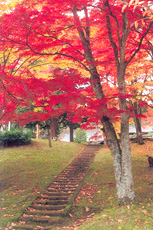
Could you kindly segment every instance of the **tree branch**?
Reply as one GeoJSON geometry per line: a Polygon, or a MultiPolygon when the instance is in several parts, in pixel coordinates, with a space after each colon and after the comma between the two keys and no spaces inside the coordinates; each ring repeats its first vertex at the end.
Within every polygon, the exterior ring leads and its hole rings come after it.
{"type": "Polygon", "coordinates": [[[112,47],[114,51],[115,60],[117,68],[118,70],[119,66],[118,51],[118,50],[117,46],[113,39],[112,34],[112,29],[110,20],[109,15],[106,15],[106,19],[108,32],[109,39],[112,47]]]}
{"type": "Polygon", "coordinates": [[[108,8],[111,16],[115,19],[117,26],[117,36],[118,38],[119,44],[121,47],[121,40],[119,34],[119,23],[117,18],[113,13],[109,4],[108,0],[107,0],[105,4],[108,8]]]}
{"type": "Polygon", "coordinates": [[[26,44],[30,50],[34,53],[38,55],[45,56],[47,55],[52,56],[58,55],[67,57],[72,59],[79,63],[89,72],[90,72],[90,71],[85,64],[84,65],[81,61],[74,57],[73,56],[58,52],[53,53],[49,53],[43,52],[43,53],[35,51],[30,45],[28,41],[29,35],[30,35],[32,26],[31,26],[27,35],[26,40],[26,44]]]}
{"type": "Polygon", "coordinates": [[[151,28],[153,24],[153,21],[152,21],[149,26],[148,28],[142,37],[141,37],[138,48],[137,48],[133,54],[126,63],[126,67],[127,66],[139,51],[141,47],[143,40],[146,36],[151,28]]]}

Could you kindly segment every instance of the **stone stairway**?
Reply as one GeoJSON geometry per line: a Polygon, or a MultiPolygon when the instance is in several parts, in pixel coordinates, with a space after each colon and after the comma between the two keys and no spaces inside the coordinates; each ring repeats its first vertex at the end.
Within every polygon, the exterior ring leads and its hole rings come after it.
{"type": "Polygon", "coordinates": [[[20,218],[19,218],[17,223],[12,223],[12,229],[14,230],[19,229],[23,230],[30,229],[28,230],[43,229],[53,229],[53,226],[62,223],[69,212],[73,203],[83,184],[83,179],[90,165],[93,160],[96,153],[100,147],[91,145],[93,146],[87,146],[81,154],[74,160],[71,163],[49,186],[40,196],[36,198],[30,206],[25,210],[20,218]]]}

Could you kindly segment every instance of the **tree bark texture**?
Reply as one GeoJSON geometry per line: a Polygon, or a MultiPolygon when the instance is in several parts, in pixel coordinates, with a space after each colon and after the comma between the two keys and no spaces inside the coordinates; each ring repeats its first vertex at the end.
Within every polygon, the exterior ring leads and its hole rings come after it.
{"type": "Polygon", "coordinates": [[[52,147],[51,141],[54,137],[56,140],[57,136],[57,118],[52,118],[49,123],[48,126],[48,133],[49,147],[52,147]]]}
{"type": "Polygon", "coordinates": [[[51,124],[49,124],[48,129],[48,135],[49,147],[52,147],[51,138],[52,138],[51,133],[51,126],[50,128],[51,124]]]}
{"type": "Polygon", "coordinates": [[[141,145],[141,144],[145,144],[144,143],[142,135],[141,123],[141,119],[136,116],[137,114],[141,114],[139,104],[136,102],[135,101],[133,106],[135,107],[133,108],[134,114],[134,121],[136,130],[137,138],[137,143],[141,145]]]}
{"type": "Polygon", "coordinates": [[[57,137],[57,123],[58,119],[56,118],[52,118],[50,123],[51,137],[56,139],[57,137]]]}
{"type": "Polygon", "coordinates": [[[74,123],[70,122],[70,142],[73,142],[73,124],[74,123]]]}

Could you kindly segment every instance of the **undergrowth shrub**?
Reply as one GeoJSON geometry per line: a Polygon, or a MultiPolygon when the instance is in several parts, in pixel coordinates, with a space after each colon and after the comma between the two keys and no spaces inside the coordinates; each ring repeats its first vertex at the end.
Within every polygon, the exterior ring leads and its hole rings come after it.
{"type": "Polygon", "coordinates": [[[86,131],[79,128],[77,128],[75,132],[75,135],[74,142],[85,144],[86,144],[87,138],[86,131]]]}
{"type": "Polygon", "coordinates": [[[9,131],[0,132],[0,145],[3,146],[14,146],[27,145],[31,143],[31,139],[32,135],[31,132],[27,131],[25,132],[21,129],[13,129],[9,131]]]}

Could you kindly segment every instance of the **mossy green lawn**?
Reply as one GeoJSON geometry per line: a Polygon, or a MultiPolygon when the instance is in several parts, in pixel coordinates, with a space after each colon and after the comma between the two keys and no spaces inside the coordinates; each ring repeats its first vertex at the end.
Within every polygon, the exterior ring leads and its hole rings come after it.
{"type": "Polygon", "coordinates": [[[113,170],[113,166],[111,154],[107,147],[102,147],[96,156],[95,159],[90,168],[89,174],[87,176],[83,187],[73,207],[71,215],[73,221],[76,220],[77,221],[71,225],[74,226],[80,226],[76,229],[81,230],[111,230],[118,229],[129,230],[142,229],[153,230],[153,168],[149,168],[147,158],[145,154],[152,155],[153,151],[153,142],[151,141],[140,146],[136,144],[131,143],[133,172],[135,187],[136,196],[138,200],[138,204],[132,204],[129,206],[119,207],[117,200],[115,182],[113,170]],[[93,212],[99,212],[99,214],[92,218],[93,212]],[[82,225],[79,224],[85,221],[86,222],[82,225]],[[81,221],[77,219],[79,218],[82,219],[81,221]]]}
{"type": "Polygon", "coordinates": [[[31,145],[19,147],[13,147],[0,149],[0,201],[1,214],[0,223],[0,229],[4,229],[9,223],[17,219],[22,213],[25,208],[42,192],[67,165],[84,149],[84,146],[76,143],[52,142],[53,147],[49,149],[47,140],[33,140],[31,145]]]}

